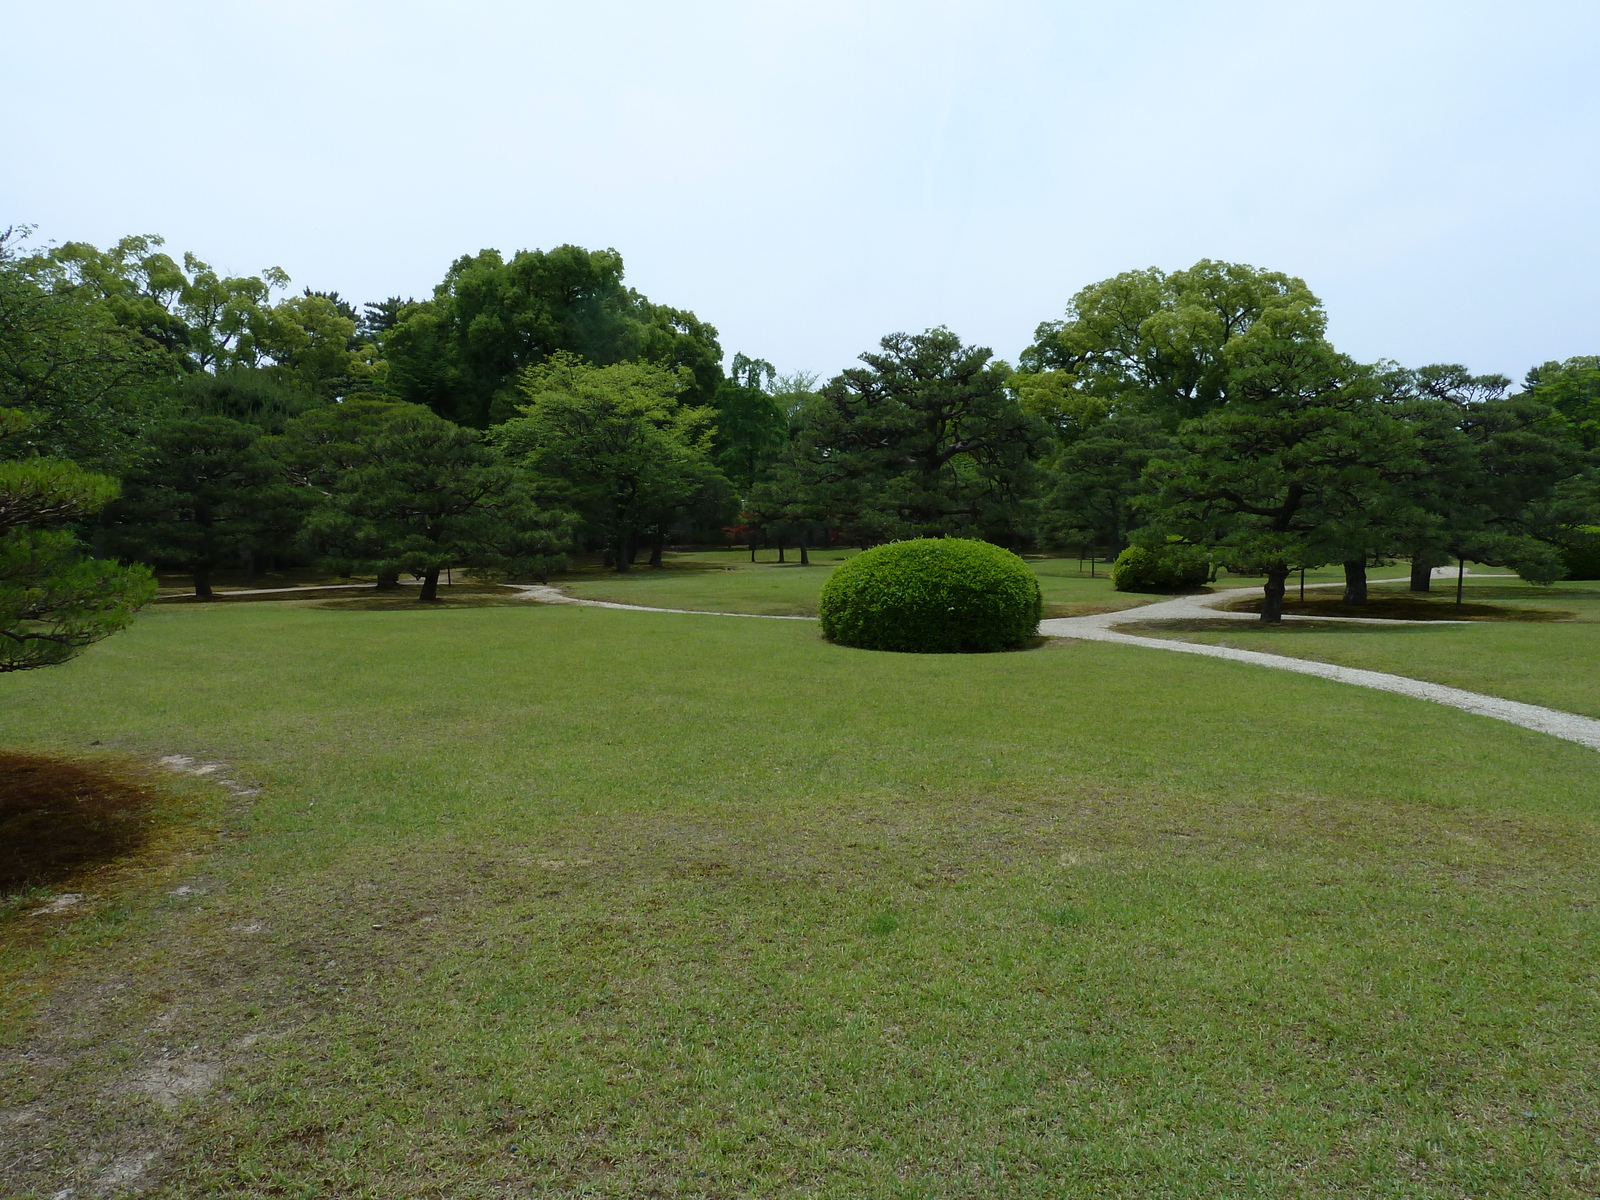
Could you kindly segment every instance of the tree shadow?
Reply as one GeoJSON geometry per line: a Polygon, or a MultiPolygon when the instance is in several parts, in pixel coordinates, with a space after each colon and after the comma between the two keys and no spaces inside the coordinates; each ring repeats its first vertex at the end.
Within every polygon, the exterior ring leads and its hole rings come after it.
{"type": "Polygon", "coordinates": [[[106,770],[56,758],[0,752],[0,896],[57,883],[84,870],[106,864],[142,849],[156,826],[157,792],[141,783],[106,770]]]}

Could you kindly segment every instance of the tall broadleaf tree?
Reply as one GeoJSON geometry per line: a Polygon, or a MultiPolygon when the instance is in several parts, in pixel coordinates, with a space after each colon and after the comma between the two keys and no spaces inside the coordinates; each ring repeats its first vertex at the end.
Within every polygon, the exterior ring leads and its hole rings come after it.
{"type": "Polygon", "coordinates": [[[732,490],[713,462],[715,409],[683,402],[687,383],[681,371],[635,361],[596,367],[571,354],[559,353],[523,373],[520,414],[494,431],[495,443],[552,485],[583,517],[587,533],[606,549],[616,571],[629,571],[640,543],[651,544],[653,565],[660,565],[660,549],[675,520],[697,509],[706,519],[720,519],[732,510],[732,490]]]}
{"type": "Polygon", "coordinates": [[[392,390],[403,400],[426,405],[444,417],[480,429],[513,417],[523,398],[518,388],[522,372],[563,351],[600,366],[628,362],[652,363],[679,374],[685,399],[696,406],[710,403],[723,378],[716,330],[686,311],[655,304],[623,283],[623,260],[615,250],[593,251],[566,244],[549,251],[520,251],[508,259],[494,249],[456,259],[430,300],[401,308],[382,340],[392,390]]]}

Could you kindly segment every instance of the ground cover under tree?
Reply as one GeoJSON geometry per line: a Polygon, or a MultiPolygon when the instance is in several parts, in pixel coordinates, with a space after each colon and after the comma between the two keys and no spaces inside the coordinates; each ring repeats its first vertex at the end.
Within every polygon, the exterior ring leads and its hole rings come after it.
{"type": "MultiPolygon", "coordinates": [[[[49,945],[53,995],[42,1005],[6,978],[2,1090],[23,1120],[4,1164],[9,1190],[48,1193],[145,1152],[161,1195],[493,1195],[517,1188],[593,1194],[816,1195],[1585,1195],[1591,1190],[1600,1025],[1593,1006],[1600,789],[1591,751],[1455,711],[1319,680],[1273,675],[1266,708],[1258,669],[1093,643],[998,656],[880,656],[826,645],[812,625],[547,607],[349,612],[291,604],[163,607],[67,667],[0,680],[0,711],[14,741],[69,753],[204,754],[266,789],[191,876],[203,895],[128,887],[70,920],[5,913],[0,936],[49,945]]],[[[33,953],[6,956],[4,970],[37,969],[33,953]]]]}

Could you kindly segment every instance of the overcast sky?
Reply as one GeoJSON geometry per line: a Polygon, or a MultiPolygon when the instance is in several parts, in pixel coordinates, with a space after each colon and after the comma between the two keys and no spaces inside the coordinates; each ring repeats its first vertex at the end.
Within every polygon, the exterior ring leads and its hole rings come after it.
{"type": "Polygon", "coordinates": [[[453,257],[485,248],[616,247],[640,291],[713,322],[725,347],[829,376],[887,333],[943,324],[1011,359],[1079,287],[1124,270],[1223,258],[1300,274],[1327,303],[1335,344],[1361,358],[1457,362],[1518,377],[1533,362],[1599,352],[1600,3],[1210,2],[761,3],[451,2],[53,3],[0,4],[6,47],[0,93],[0,223],[36,223],[39,239],[109,242],[128,232],[156,233],[236,274],[280,264],[296,282],[358,300],[429,293],[453,257]]]}

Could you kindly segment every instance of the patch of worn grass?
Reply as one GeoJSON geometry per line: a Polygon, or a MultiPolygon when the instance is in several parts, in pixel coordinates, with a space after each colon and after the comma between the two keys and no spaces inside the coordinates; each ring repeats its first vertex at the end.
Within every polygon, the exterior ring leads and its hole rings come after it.
{"type": "MultiPolygon", "coordinates": [[[[153,1153],[143,1181],[163,1195],[1217,1196],[1222,1195],[1580,1196],[1592,1193],[1600,1027],[1595,1005],[1600,782],[1591,751],[1439,706],[1239,665],[1083,641],[1014,655],[905,656],[830,647],[812,626],[541,606],[385,613],[239,605],[159,610],[61,670],[0,679],[0,714],[13,741],[73,753],[96,739],[133,756],[177,751],[224,761],[265,790],[203,865],[204,895],[129,897],[122,933],[100,934],[43,1006],[10,1000],[1,1086],[12,1114],[4,1190],[21,1195],[94,1188],[109,1164],[153,1153]]],[[[69,944],[81,934],[60,922],[35,935],[69,944]]]]}
{"type": "MultiPolygon", "coordinates": [[[[1439,594],[1421,595],[1398,591],[1372,589],[1366,605],[1345,605],[1338,596],[1310,594],[1303,601],[1295,597],[1285,598],[1282,611],[1285,615],[1339,618],[1373,618],[1418,621],[1559,621],[1575,619],[1571,612],[1554,609],[1464,601],[1460,604],[1439,594]]],[[[1261,613],[1265,598],[1252,597],[1226,605],[1227,611],[1261,613]]]]}

